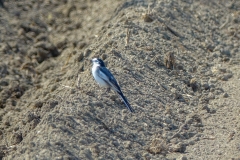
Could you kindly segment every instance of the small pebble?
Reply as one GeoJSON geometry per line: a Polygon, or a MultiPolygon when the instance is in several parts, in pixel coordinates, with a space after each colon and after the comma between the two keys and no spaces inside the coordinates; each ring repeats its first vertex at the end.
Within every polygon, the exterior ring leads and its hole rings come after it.
{"type": "Polygon", "coordinates": [[[176,159],[178,160],[187,160],[187,157],[182,155],[181,156],[176,159]]]}
{"type": "Polygon", "coordinates": [[[226,98],[230,96],[226,93],[224,93],[223,96],[223,98],[226,98]]]}

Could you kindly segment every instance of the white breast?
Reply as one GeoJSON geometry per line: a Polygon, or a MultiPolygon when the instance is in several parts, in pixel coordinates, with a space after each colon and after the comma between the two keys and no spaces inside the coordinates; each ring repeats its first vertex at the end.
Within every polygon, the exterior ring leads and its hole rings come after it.
{"type": "Polygon", "coordinates": [[[102,78],[98,76],[97,71],[99,68],[98,67],[100,66],[93,65],[92,70],[92,74],[94,78],[99,85],[99,86],[109,88],[110,87],[102,78]]]}

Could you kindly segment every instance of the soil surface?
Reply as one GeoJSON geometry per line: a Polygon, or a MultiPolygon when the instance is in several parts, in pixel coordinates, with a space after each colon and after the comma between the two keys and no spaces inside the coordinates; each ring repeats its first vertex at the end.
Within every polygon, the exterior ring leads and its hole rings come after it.
{"type": "Polygon", "coordinates": [[[30,1],[26,0],[0,0],[0,159],[147,159],[185,160],[190,159],[225,159],[240,160],[240,154],[240,27],[240,1],[218,0],[209,1],[205,0],[127,0],[71,0],[67,1],[49,0],[30,1]],[[108,92],[98,86],[91,74],[91,59],[96,57],[101,58],[117,79],[125,95],[136,112],[131,114],[114,91],[108,92]]]}

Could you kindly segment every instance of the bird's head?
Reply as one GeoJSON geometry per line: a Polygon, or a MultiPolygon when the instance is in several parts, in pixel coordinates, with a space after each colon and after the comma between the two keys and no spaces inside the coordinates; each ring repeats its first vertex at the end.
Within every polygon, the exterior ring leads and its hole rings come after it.
{"type": "Polygon", "coordinates": [[[103,67],[105,67],[105,64],[104,63],[101,59],[95,58],[93,59],[92,60],[93,65],[97,65],[103,67]]]}

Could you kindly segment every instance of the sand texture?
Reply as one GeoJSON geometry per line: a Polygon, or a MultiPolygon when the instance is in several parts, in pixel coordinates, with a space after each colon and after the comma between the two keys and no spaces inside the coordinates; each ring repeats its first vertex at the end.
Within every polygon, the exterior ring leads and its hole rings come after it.
{"type": "Polygon", "coordinates": [[[240,1],[216,0],[101,0],[0,0],[0,159],[7,160],[15,159],[22,160],[64,160],[107,159],[176,160],[240,160],[240,1]],[[91,59],[96,57],[101,58],[114,75],[128,100],[136,112],[130,113],[116,93],[100,88],[94,80],[91,73],[91,59]]]}

